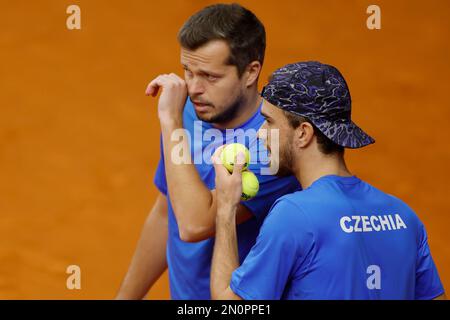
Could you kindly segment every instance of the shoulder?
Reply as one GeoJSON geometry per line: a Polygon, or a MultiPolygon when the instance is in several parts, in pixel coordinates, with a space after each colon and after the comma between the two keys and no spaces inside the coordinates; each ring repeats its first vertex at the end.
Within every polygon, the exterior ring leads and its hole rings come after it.
{"type": "Polygon", "coordinates": [[[285,195],[277,199],[272,206],[266,219],[268,223],[283,225],[287,228],[296,228],[299,224],[304,225],[307,223],[307,217],[308,213],[304,209],[302,205],[302,191],[298,191],[290,194],[285,195]]]}
{"type": "Polygon", "coordinates": [[[310,220],[308,215],[302,208],[293,198],[294,194],[293,194],[280,197],[273,205],[261,228],[260,238],[264,241],[273,242],[285,245],[289,248],[296,248],[301,251],[312,246],[315,241],[316,236],[316,232],[310,220]]]}
{"type": "MultiPolygon", "coordinates": [[[[380,191],[378,191],[383,193],[386,198],[390,203],[390,207],[392,207],[394,211],[397,211],[395,213],[401,214],[402,218],[403,218],[407,219],[410,223],[414,223],[417,227],[419,227],[423,226],[421,221],[417,214],[415,212],[406,202],[394,195],[380,191]]],[[[372,187],[375,189],[377,188],[372,187]]]]}
{"type": "Polygon", "coordinates": [[[382,207],[389,210],[389,214],[390,214],[397,219],[397,216],[401,221],[407,225],[409,230],[416,233],[416,235],[420,235],[424,227],[419,217],[413,209],[404,201],[398,197],[389,193],[383,191],[367,183],[364,183],[369,187],[373,193],[372,200],[377,203],[382,207]]]}
{"type": "Polygon", "coordinates": [[[413,212],[412,210],[404,201],[397,197],[380,189],[369,183],[361,180],[362,183],[373,193],[374,197],[378,198],[380,200],[378,201],[388,202],[390,206],[398,208],[401,208],[408,211],[413,212]]]}

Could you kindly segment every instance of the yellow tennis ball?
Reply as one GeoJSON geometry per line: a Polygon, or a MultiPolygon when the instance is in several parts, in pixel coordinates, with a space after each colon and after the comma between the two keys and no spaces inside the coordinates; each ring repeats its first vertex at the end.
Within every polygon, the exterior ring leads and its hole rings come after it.
{"type": "Polygon", "coordinates": [[[242,174],[242,192],[241,199],[245,201],[255,197],[259,190],[259,182],[256,176],[253,172],[249,171],[243,171],[242,174]]]}
{"type": "Polygon", "coordinates": [[[244,165],[243,170],[247,170],[250,160],[250,153],[248,149],[242,144],[238,143],[232,143],[224,147],[222,151],[220,156],[222,163],[227,169],[230,173],[233,172],[234,165],[236,157],[239,152],[243,153],[245,157],[245,161],[244,165]]]}

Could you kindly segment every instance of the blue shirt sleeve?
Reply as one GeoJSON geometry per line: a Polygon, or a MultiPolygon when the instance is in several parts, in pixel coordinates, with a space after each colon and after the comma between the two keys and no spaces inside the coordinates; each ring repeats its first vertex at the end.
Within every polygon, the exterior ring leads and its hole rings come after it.
{"type": "Polygon", "coordinates": [[[160,158],[154,177],[154,183],[158,190],[166,196],[167,196],[167,184],[165,172],[164,156],[163,151],[162,137],[160,137],[160,158]]]}
{"type": "Polygon", "coordinates": [[[273,300],[282,298],[290,277],[301,272],[308,267],[308,258],[314,246],[314,237],[307,221],[297,207],[287,200],[280,199],[274,205],[264,222],[255,244],[241,266],[233,272],[231,280],[230,287],[234,293],[247,300],[273,300]]]}
{"type": "Polygon", "coordinates": [[[416,269],[416,282],[415,299],[422,300],[426,300],[433,299],[445,292],[439,276],[438,272],[431,255],[429,247],[427,234],[423,224],[420,224],[420,242],[418,250],[416,269]]]}

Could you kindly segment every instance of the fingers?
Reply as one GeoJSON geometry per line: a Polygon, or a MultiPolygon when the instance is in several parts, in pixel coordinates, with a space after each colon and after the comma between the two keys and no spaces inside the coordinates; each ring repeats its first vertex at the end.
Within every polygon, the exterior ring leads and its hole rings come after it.
{"type": "Polygon", "coordinates": [[[173,73],[169,74],[164,74],[160,75],[151,81],[148,85],[145,91],[145,93],[148,97],[150,95],[154,97],[158,94],[159,88],[170,83],[176,84],[179,85],[186,85],[185,81],[177,75],[173,73]]]}
{"type": "MultiPolygon", "coordinates": [[[[222,161],[220,157],[221,154],[223,149],[226,145],[221,145],[223,146],[218,147],[215,151],[211,158],[211,159],[216,171],[229,173],[228,172],[228,171],[223,165],[222,161]]],[[[239,175],[239,177],[241,173],[245,164],[245,156],[243,152],[239,152],[236,156],[235,163],[233,169],[232,175],[234,176],[239,175]]]]}
{"type": "Polygon", "coordinates": [[[174,73],[171,73],[167,76],[169,77],[175,81],[179,83],[185,83],[184,79],[183,79],[174,73]]]}
{"type": "Polygon", "coordinates": [[[215,151],[211,158],[213,164],[216,172],[216,176],[218,174],[224,175],[223,174],[229,175],[228,170],[224,167],[221,158],[220,160],[220,156],[222,152],[222,149],[226,146],[224,145],[223,145],[218,148],[215,151]]]}
{"type": "Polygon", "coordinates": [[[220,160],[220,156],[222,152],[223,148],[227,145],[223,145],[219,147],[218,147],[213,154],[211,158],[211,159],[216,158],[220,160]]]}
{"type": "Polygon", "coordinates": [[[235,176],[241,176],[241,173],[245,164],[245,156],[243,152],[238,152],[238,154],[236,156],[235,162],[232,175],[235,176]]]}
{"type": "Polygon", "coordinates": [[[146,89],[145,93],[147,96],[151,95],[154,97],[158,94],[159,88],[163,85],[162,76],[158,76],[158,77],[152,80],[148,85],[146,89]]]}

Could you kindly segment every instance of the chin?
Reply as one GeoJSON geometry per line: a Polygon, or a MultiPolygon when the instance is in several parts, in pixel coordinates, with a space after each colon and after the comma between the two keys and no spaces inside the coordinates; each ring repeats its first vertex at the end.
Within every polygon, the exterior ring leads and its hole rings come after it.
{"type": "Polygon", "coordinates": [[[210,123],[212,118],[214,118],[214,115],[210,113],[200,112],[195,111],[196,115],[198,119],[204,122],[210,123]]]}

